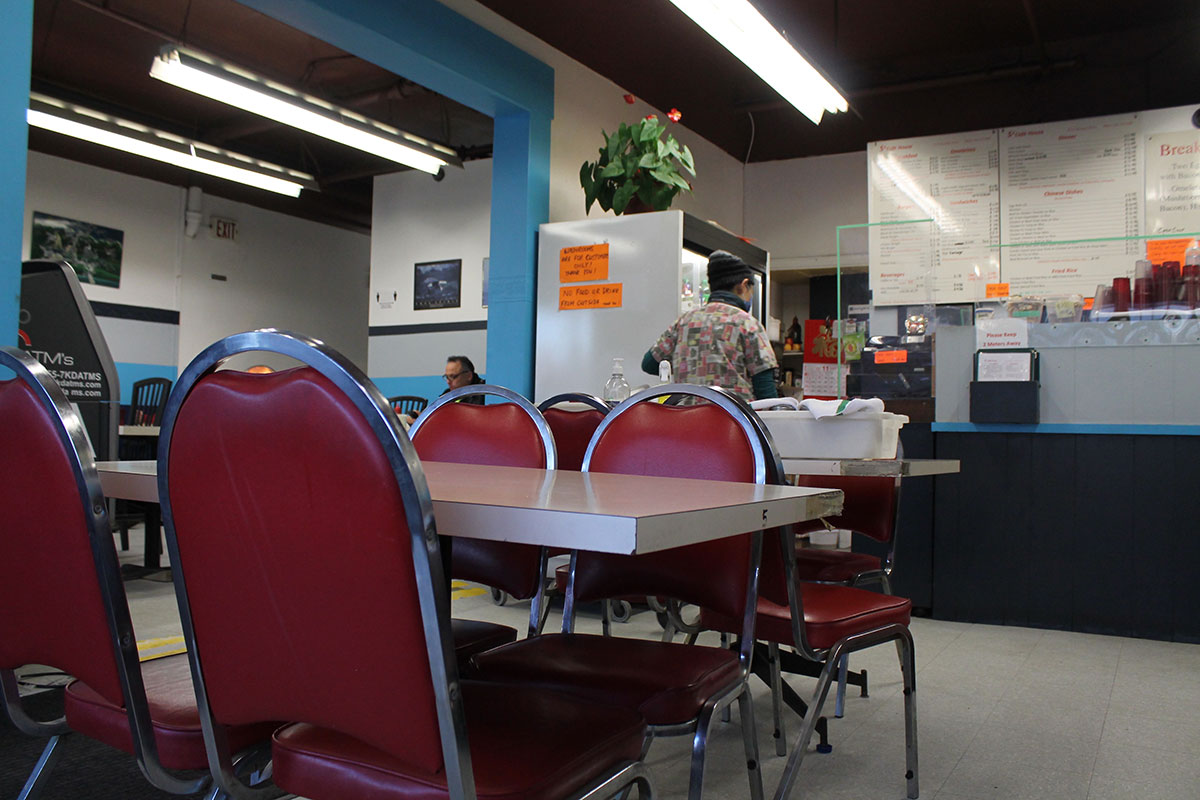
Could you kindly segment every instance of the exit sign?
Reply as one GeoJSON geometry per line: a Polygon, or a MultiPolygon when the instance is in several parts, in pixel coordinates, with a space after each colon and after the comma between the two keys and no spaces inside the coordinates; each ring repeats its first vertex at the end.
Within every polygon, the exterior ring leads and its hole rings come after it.
{"type": "Polygon", "coordinates": [[[237,235],[237,224],[236,220],[212,216],[210,219],[210,228],[214,238],[232,241],[236,241],[237,235]]]}

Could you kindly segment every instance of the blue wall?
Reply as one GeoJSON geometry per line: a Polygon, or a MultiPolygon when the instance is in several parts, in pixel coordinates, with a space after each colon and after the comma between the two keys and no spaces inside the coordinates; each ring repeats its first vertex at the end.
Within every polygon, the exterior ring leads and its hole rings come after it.
{"type": "Polygon", "coordinates": [[[4,25],[0,27],[0,73],[5,77],[0,83],[0,330],[10,331],[0,338],[3,344],[16,346],[19,308],[21,251],[25,200],[27,133],[26,112],[29,97],[33,4],[30,0],[5,3],[4,25]]]}
{"type": "Polygon", "coordinates": [[[548,219],[550,128],[553,112],[553,69],[433,0],[242,0],[247,5],[494,118],[487,368],[491,380],[529,396],[533,389],[537,226],[548,219]]]}

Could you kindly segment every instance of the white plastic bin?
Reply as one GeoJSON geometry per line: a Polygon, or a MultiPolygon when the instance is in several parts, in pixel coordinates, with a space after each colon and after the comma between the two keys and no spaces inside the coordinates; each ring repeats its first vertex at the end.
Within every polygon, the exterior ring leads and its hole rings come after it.
{"type": "Polygon", "coordinates": [[[896,454],[899,430],[908,420],[907,416],[884,412],[879,413],[861,412],[843,416],[831,416],[818,420],[806,411],[757,411],[769,429],[782,458],[894,458],[896,454]]]}

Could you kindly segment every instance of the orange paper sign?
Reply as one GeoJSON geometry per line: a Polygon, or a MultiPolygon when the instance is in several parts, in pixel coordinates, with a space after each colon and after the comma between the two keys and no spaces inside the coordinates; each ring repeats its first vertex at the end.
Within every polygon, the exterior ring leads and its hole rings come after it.
{"type": "Polygon", "coordinates": [[[875,352],[874,361],[878,364],[890,363],[895,364],[902,363],[906,363],[908,359],[908,351],[904,349],[899,349],[895,350],[884,350],[875,352]]]}
{"type": "Polygon", "coordinates": [[[1161,264],[1167,261],[1176,261],[1183,265],[1185,252],[1192,239],[1186,238],[1180,239],[1151,239],[1146,242],[1147,257],[1153,264],[1161,264]]]}
{"type": "Polygon", "coordinates": [[[560,287],[560,310],[570,310],[608,308],[618,308],[622,306],[622,283],[611,283],[560,287]]]}
{"type": "Polygon", "coordinates": [[[567,283],[608,279],[609,263],[609,243],[587,245],[562,248],[560,252],[560,282],[567,283]]]}
{"type": "Polygon", "coordinates": [[[990,283],[986,285],[986,298],[1005,298],[1009,296],[1010,292],[1010,288],[1008,283],[990,283]]]}

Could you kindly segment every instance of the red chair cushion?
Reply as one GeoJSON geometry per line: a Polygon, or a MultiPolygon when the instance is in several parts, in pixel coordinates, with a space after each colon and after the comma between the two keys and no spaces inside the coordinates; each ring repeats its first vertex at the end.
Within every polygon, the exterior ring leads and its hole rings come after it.
{"type": "Polygon", "coordinates": [[[796,550],[796,575],[801,580],[846,583],[851,583],[858,574],[882,570],[881,559],[869,554],[838,550],[829,550],[813,548],[804,548],[796,550]]]}
{"type": "MultiPolygon", "coordinates": [[[[891,624],[909,625],[911,613],[911,600],[851,587],[823,584],[801,583],[807,640],[815,649],[826,649],[846,636],[891,624]]],[[[794,646],[789,608],[760,597],[757,608],[756,639],[794,646]]],[[[703,628],[730,633],[740,633],[741,619],[702,609],[700,623],[703,628]]]]}
{"type": "MultiPolygon", "coordinates": [[[[158,752],[162,764],[169,769],[203,770],[208,768],[199,715],[186,653],[144,662],[141,667],[158,752]]],[[[130,754],[135,753],[126,709],[106,700],[81,681],[76,680],[67,687],[64,698],[66,720],[71,729],[130,754]]],[[[257,742],[266,741],[278,723],[258,724],[226,728],[232,751],[236,752],[257,742]]]]}
{"type": "MultiPolygon", "coordinates": [[[[463,703],[477,795],[482,800],[555,800],[572,795],[621,762],[638,759],[645,733],[645,722],[634,712],[526,687],[462,681],[463,703]]],[[[333,730],[306,724],[291,724],[277,731],[273,740],[274,782],[285,791],[316,798],[443,800],[448,796],[444,770],[426,774],[408,769],[392,756],[333,730]]],[[[404,708],[395,708],[392,713],[402,716],[404,708]]]]}
{"type": "Polygon", "coordinates": [[[651,725],[683,723],[695,718],[706,700],[741,679],[737,653],[718,648],[581,634],[546,634],[491,650],[472,659],[473,675],[488,680],[519,682],[524,685],[567,692],[596,701],[639,710],[651,725]]]}
{"type": "Polygon", "coordinates": [[[515,641],[518,634],[517,630],[509,626],[490,622],[455,618],[450,621],[457,663],[462,666],[471,656],[515,641]]]}

